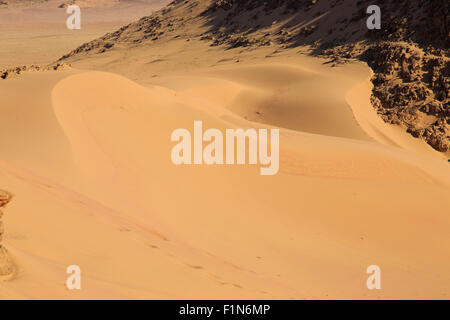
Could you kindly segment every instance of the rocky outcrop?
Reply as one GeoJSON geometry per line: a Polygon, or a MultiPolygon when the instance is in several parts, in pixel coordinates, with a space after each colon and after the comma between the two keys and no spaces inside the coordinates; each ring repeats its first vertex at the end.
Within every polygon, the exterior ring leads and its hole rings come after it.
{"type": "Polygon", "coordinates": [[[68,69],[70,68],[70,65],[66,63],[57,63],[55,64],[50,66],[44,67],[38,65],[22,66],[18,66],[18,67],[1,70],[0,71],[0,79],[8,79],[14,77],[15,77],[26,72],[52,71],[58,71],[68,69]]]}
{"type": "Polygon", "coordinates": [[[364,53],[363,58],[375,72],[372,81],[374,85],[372,103],[384,121],[394,124],[400,124],[405,126],[408,132],[417,138],[422,138],[437,151],[446,152],[450,149],[450,110],[449,106],[450,98],[450,59],[425,53],[417,47],[405,44],[391,43],[380,43],[371,47],[364,53]]]}
{"type": "Polygon", "coordinates": [[[3,245],[2,242],[4,235],[4,225],[2,220],[3,216],[3,212],[2,210],[10,201],[12,197],[9,193],[0,190],[0,280],[8,280],[13,276],[15,272],[15,268],[14,264],[10,258],[6,249],[3,245]]]}

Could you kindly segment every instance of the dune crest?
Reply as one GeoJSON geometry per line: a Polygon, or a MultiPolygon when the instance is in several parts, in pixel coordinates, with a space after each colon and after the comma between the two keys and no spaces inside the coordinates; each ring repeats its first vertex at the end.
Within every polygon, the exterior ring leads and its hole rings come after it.
{"type": "Polygon", "coordinates": [[[371,104],[383,121],[399,127],[417,139],[421,139],[448,158],[450,146],[449,72],[449,21],[447,17],[450,6],[448,1],[438,0],[422,3],[417,1],[406,4],[395,0],[388,0],[379,5],[383,15],[383,30],[368,30],[366,24],[367,15],[366,10],[372,4],[370,0],[356,1],[320,1],[298,0],[262,1],[205,0],[201,1],[174,1],[163,9],[92,41],[85,43],[62,57],[57,61],[68,61],[79,67],[89,66],[97,70],[116,71],[129,77],[148,80],[149,75],[145,70],[152,72],[164,66],[163,70],[176,69],[177,63],[173,61],[174,55],[184,55],[183,65],[199,66],[216,56],[217,60],[208,64],[238,62],[259,57],[271,58],[283,55],[297,56],[299,53],[325,57],[329,65],[333,67],[358,60],[366,62],[373,71],[371,104]],[[198,52],[195,54],[185,54],[172,50],[177,47],[198,52]],[[149,54],[157,56],[151,63],[146,61],[149,54]],[[131,51],[134,59],[128,60],[131,51]],[[196,60],[201,55],[201,61],[196,60]]]}

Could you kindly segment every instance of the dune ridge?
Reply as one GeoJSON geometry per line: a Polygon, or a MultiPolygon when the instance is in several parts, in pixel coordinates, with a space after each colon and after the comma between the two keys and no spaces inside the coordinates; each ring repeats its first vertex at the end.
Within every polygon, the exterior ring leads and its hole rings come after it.
{"type": "MultiPolygon", "coordinates": [[[[430,2],[389,0],[379,4],[382,13],[383,29],[369,31],[366,25],[367,9],[372,3],[368,0],[355,2],[347,1],[322,1],[312,2],[308,0],[282,1],[221,1],[215,0],[191,1],[174,1],[164,8],[139,20],[82,45],[63,56],[58,60],[106,71],[115,70],[126,76],[143,80],[146,70],[160,69],[144,62],[149,54],[160,55],[168,52],[167,48],[176,46],[181,50],[202,44],[204,48],[199,52],[212,52],[214,48],[223,55],[219,62],[238,62],[257,57],[271,57],[284,54],[294,56],[298,53],[326,57],[331,67],[357,60],[366,62],[374,72],[372,78],[373,88],[370,102],[382,119],[387,123],[400,127],[414,137],[423,140],[448,158],[450,145],[449,103],[450,95],[449,22],[447,18],[450,7],[447,0],[439,0],[430,2]],[[128,59],[128,52],[133,52],[132,59],[128,59]],[[118,67],[116,61],[121,61],[118,67]]],[[[186,55],[183,63],[198,66],[197,54],[186,55]]],[[[172,68],[171,59],[158,58],[152,62],[172,68]]]]}

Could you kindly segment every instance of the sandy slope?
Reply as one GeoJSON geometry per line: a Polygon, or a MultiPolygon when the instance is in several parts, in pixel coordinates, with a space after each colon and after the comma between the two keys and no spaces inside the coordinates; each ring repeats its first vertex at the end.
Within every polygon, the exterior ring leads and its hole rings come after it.
{"type": "Polygon", "coordinates": [[[44,2],[39,0],[34,6],[23,6],[8,8],[0,8],[0,69],[15,67],[21,65],[39,64],[46,65],[52,63],[66,52],[83,43],[92,40],[135,20],[146,14],[151,14],[152,11],[160,8],[169,2],[169,0],[150,0],[138,1],[131,0],[121,1],[107,0],[103,1],[89,0],[78,3],[81,7],[81,30],[67,30],[66,21],[69,16],[64,8],[57,8],[63,3],[71,1],[57,0],[49,0],[44,2]],[[89,7],[84,7],[82,3],[86,3],[89,7]],[[102,6],[106,3],[112,5],[102,6]]]}
{"type": "Polygon", "coordinates": [[[6,98],[0,106],[0,149],[0,169],[1,187],[15,194],[15,199],[6,212],[6,245],[19,270],[14,280],[1,284],[0,298],[447,298],[450,293],[450,279],[448,275],[450,242],[448,213],[450,172],[447,165],[430,147],[409,142],[413,139],[394,130],[387,130],[374,120],[368,104],[368,68],[359,64],[332,69],[311,58],[283,59],[237,65],[232,64],[147,79],[145,87],[118,75],[101,72],[66,71],[58,73],[32,73],[0,83],[0,95],[6,98]],[[272,125],[281,126],[280,173],[275,176],[259,176],[259,166],[174,166],[170,160],[170,134],[177,128],[192,128],[193,120],[203,120],[205,128],[265,127],[272,125]],[[83,272],[82,291],[70,293],[65,287],[65,267],[78,264],[83,272]],[[383,275],[381,291],[367,291],[365,269],[372,264],[380,265],[383,275]]]}

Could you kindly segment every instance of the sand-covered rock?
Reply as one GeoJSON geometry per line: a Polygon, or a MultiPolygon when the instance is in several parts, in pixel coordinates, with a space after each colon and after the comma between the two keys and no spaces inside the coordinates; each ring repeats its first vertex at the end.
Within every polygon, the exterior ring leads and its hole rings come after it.
{"type": "Polygon", "coordinates": [[[67,0],[69,1],[64,1],[58,5],[58,8],[66,8],[72,5],[76,5],[81,8],[89,8],[104,7],[108,7],[113,6],[119,3],[119,0],[67,0]]]}
{"type": "Polygon", "coordinates": [[[10,278],[14,274],[15,270],[14,264],[8,255],[6,248],[2,245],[2,241],[4,236],[5,229],[4,228],[4,224],[2,220],[3,214],[2,208],[4,208],[10,201],[12,197],[10,193],[0,190],[0,280],[5,280],[10,278]]]}
{"type": "Polygon", "coordinates": [[[0,208],[6,206],[10,201],[12,197],[10,194],[4,191],[0,190],[0,208]]]}
{"type": "Polygon", "coordinates": [[[50,66],[47,66],[43,67],[38,65],[22,66],[1,70],[0,71],[0,79],[7,79],[18,76],[19,75],[26,72],[52,71],[58,71],[70,69],[70,64],[62,62],[58,62],[50,66]]]}

